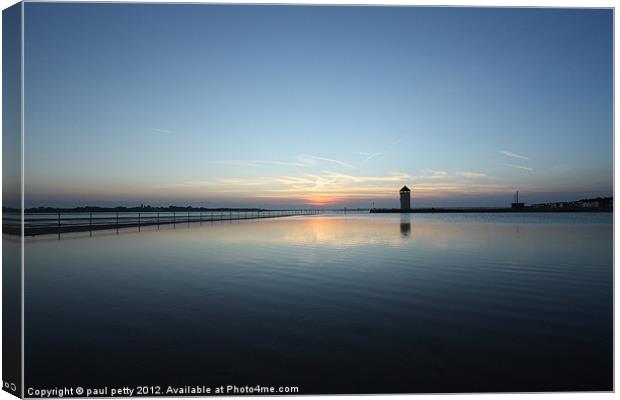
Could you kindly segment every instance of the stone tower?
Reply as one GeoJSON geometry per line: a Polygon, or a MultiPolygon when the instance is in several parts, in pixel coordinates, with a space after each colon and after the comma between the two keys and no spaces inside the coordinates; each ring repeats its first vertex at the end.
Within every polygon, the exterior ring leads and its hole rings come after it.
{"type": "Polygon", "coordinates": [[[406,186],[402,186],[404,187],[400,189],[400,206],[401,210],[410,210],[411,208],[411,203],[410,196],[411,190],[406,186]]]}

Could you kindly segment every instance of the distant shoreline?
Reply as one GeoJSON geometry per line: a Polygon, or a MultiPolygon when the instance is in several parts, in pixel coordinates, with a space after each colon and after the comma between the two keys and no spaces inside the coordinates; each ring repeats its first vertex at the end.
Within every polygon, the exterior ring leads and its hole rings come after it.
{"type": "Polygon", "coordinates": [[[371,209],[369,213],[404,213],[408,214],[413,213],[544,213],[589,212],[599,212],[612,213],[614,209],[606,208],[526,208],[495,208],[489,207],[487,208],[414,208],[409,210],[393,209],[371,209]]]}
{"type": "MultiPolygon", "coordinates": [[[[182,212],[189,212],[193,213],[202,212],[212,213],[217,212],[253,212],[318,210],[323,211],[356,212],[367,211],[371,213],[551,213],[574,212],[613,212],[613,208],[587,207],[567,207],[557,208],[543,207],[539,208],[535,207],[514,208],[502,207],[435,207],[413,208],[409,210],[404,210],[397,208],[377,208],[373,209],[353,208],[343,208],[323,209],[319,208],[279,209],[245,208],[214,208],[192,207],[109,207],[88,207],[62,208],[43,207],[25,209],[25,214],[54,214],[59,213],[63,214],[76,213],[143,213],[147,214],[160,212],[165,213],[182,212]]],[[[8,208],[4,207],[3,212],[9,214],[20,213],[19,209],[8,208]]]]}

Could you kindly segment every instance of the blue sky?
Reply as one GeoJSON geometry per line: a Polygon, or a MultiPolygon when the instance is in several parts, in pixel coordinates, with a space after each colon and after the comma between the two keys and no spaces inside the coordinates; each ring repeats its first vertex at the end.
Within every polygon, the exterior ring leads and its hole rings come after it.
{"type": "Polygon", "coordinates": [[[511,201],[513,191],[519,189],[525,202],[564,200],[612,194],[613,157],[612,102],[612,10],[258,6],[27,3],[25,18],[25,86],[26,204],[31,205],[187,204],[221,206],[371,206],[397,206],[397,189],[405,184],[414,188],[414,205],[505,205],[511,201]]]}

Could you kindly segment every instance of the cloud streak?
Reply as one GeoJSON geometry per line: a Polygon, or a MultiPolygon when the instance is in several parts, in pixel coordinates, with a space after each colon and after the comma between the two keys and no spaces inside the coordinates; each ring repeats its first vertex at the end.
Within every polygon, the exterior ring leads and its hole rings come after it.
{"type": "Polygon", "coordinates": [[[444,179],[448,176],[448,172],[440,170],[439,170],[426,169],[421,171],[422,175],[416,176],[413,178],[420,179],[430,179],[434,180],[439,179],[444,179]]]}
{"type": "MultiPolygon", "coordinates": [[[[511,193],[513,188],[495,180],[484,172],[476,171],[447,171],[426,169],[415,175],[397,171],[377,175],[357,174],[353,171],[344,171],[334,168],[333,170],[325,169],[317,172],[305,170],[294,173],[277,174],[253,177],[214,177],[210,179],[169,183],[152,187],[161,196],[171,192],[176,196],[216,199],[233,199],[251,202],[272,201],[279,204],[289,202],[312,205],[345,204],[349,201],[354,201],[382,199],[397,201],[399,188],[405,183],[414,190],[416,198],[424,198],[428,199],[470,195],[478,196],[511,193]]],[[[529,167],[511,164],[505,164],[511,168],[533,172],[529,167]]]]}
{"type": "Polygon", "coordinates": [[[224,160],[212,161],[216,164],[240,166],[250,167],[271,166],[306,167],[312,165],[316,165],[320,163],[328,163],[342,167],[353,169],[354,166],[345,162],[335,159],[311,155],[297,155],[297,162],[266,160],[224,160]]]}
{"type": "Polygon", "coordinates": [[[506,156],[516,158],[525,160],[529,160],[529,157],[522,155],[506,150],[501,150],[498,152],[506,156]]]}
{"type": "Polygon", "coordinates": [[[221,160],[219,161],[214,161],[213,163],[226,165],[245,166],[251,167],[268,166],[287,166],[304,167],[305,164],[297,162],[274,161],[264,160],[221,160]]]}
{"type": "Polygon", "coordinates": [[[313,190],[319,187],[331,186],[341,188],[345,188],[347,184],[353,183],[357,184],[390,183],[405,181],[409,180],[413,177],[405,173],[395,173],[383,176],[358,176],[330,171],[324,171],[319,174],[303,174],[299,176],[280,176],[253,178],[224,178],[207,181],[187,181],[163,185],[159,188],[171,189],[178,188],[198,189],[210,187],[212,189],[219,189],[227,186],[231,189],[239,188],[249,186],[268,186],[275,190],[297,190],[302,189],[313,190]]]}
{"type": "Polygon", "coordinates": [[[471,179],[489,178],[487,174],[482,172],[468,171],[456,171],[455,175],[466,178],[471,179]]]}
{"type": "Polygon", "coordinates": [[[172,133],[172,131],[165,129],[156,128],[152,128],[152,130],[159,133],[170,134],[172,133]]]}
{"type": "Polygon", "coordinates": [[[306,164],[316,164],[320,162],[324,162],[331,163],[343,167],[350,168],[354,168],[354,166],[345,162],[335,159],[323,157],[312,155],[299,155],[297,158],[301,163],[306,164]]]}
{"type": "Polygon", "coordinates": [[[365,157],[363,161],[363,163],[365,163],[376,157],[380,156],[384,154],[383,152],[376,152],[372,153],[368,152],[357,152],[357,154],[365,157]]]}
{"type": "Polygon", "coordinates": [[[519,165],[509,164],[504,164],[507,166],[513,168],[527,171],[532,172],[533,172],[533,169],[529,167],[519,165]]]}

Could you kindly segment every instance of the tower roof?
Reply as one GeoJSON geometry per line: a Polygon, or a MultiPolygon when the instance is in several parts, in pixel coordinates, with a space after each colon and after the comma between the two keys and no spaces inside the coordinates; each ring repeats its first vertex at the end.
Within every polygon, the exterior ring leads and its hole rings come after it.
{"type": "Polygon", "coordinates": [[[400,192],[407,191],[405,192],[409,192],[411,191],[407,186],[403,186],[400,190],[400,192]]]}

